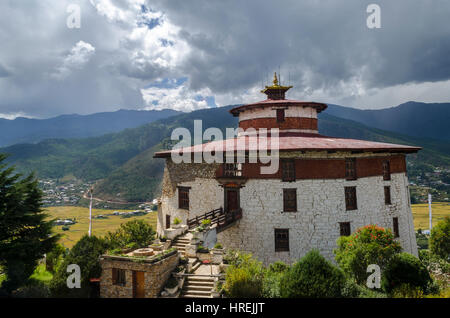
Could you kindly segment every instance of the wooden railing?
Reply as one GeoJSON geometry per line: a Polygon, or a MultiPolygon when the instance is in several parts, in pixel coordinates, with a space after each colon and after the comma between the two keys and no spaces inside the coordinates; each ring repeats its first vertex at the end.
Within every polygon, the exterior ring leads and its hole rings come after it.
{"type": "Polygon", "coordinates": [[[240,208],[236,210],[226,212],[221,206],[219,209],[216,209],[199,216],[197,216],[191,219],[188,219],[187,224],[190,230],[200,225],[203,220],[210,220],[212,225],[217,223],[217,230],[218,232],[229,225],[242,218],[242,209],[240,208]]]}

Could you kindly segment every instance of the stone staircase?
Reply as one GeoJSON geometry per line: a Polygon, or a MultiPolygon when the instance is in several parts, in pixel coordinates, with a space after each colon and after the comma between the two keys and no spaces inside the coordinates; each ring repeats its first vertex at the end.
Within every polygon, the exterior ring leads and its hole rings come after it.
{"type": "Polygon", "coordinates": [[[194,276],[187,276],[184,283],[183,288],[180,295],[181,298],[212,298],[211,292],[213,291],[214,287],[214,277],[202,276],[198,276],[192,275],[194,276]]]}
{"type": "Polygon", "coordinates": [[[188,261],[188,265],[187,267],[188,273],[192,273],[194,272],[200,267],[201,263],[198,258],[189,258],[188,261]]]}
{"type": "Polygon", "coordinates": [[[185,252],[186,244],[187,246],[190,242],[190,238],[185,235],[183,236],[177,237],[172,243],[172,247],[174,247],[179,251],[182,256],[185,256],[185,252]]]}

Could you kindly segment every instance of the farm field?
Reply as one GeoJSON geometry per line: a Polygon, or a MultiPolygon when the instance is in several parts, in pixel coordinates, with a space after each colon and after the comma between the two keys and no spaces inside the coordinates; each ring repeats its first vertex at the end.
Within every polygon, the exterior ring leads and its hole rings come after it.
{"type": "MultiPolygon", "coordinates": [[[[49,215],[48,219],[75,219],[77,223],[69,226],[71,228],[67,231],[63,231],[61,226],[54,226],[55,233],[63,234],[59,242],[67,248],[71,248],[83,235],[88,233],[89,223],[89,209],[84,207],[70,206],[58,206],[56,207],[49,207],[44,209],[49,215]]],[[[156,212],[152,212],[145,215],[139,216],[133,216],[129,218],[122,218],[119,216],[108,215],[106,219],[93,219],[92,222],[93,234],[97,236],[104,236],[109,231],[113,231],[118,228],[121,224],[134,219],[143,219],[150,223],[156,231],[156,212]]],[[[92,212],[92,216],[111,214],[116,210],[93,209],[92,212]]],[[[134,210],[117,210],[121,212],[128,212],[134,210]]]]}
{"type": "MultiPolygon", "coordinates": [[[[428,204],[411,204],[415,230],[421,229],[426,230],[424,229],[429,229],[429,219],[428,204]]],[[[450,204],[447,202],[437,202],[432,204],[432,222],[433,226],[442,219],[446,216],[450,216],[450,204]]]]}

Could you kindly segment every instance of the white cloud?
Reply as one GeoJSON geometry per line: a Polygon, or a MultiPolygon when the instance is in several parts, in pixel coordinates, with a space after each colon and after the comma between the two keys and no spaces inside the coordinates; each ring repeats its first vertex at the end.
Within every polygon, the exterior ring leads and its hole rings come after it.
{"type": "Polygon", "coordinates": [[[209,107],[206,100],[197,98],[199,96],[206,96],[210,93],[208,89],[197,92],[194,92],[188,89],[188,87],[185,83],[178,86],[165,88],[157,87],[151,87],[140,90],[147,106],[143,108],[148,110],[153,109],[159,110],[168,108],[180,111],[186,112],[209,107]]]}
{"type": "Polygon", "coordinates": [[[83,41],[79,41],[71,50],[69,54],[65,57],[61,64],[51,76],[55,78],[60,80],[65,78],[70,75],[73,71],[82,69],[85,64],[91,59],[95,52],[95,48],[90,44],[83,41]]]}

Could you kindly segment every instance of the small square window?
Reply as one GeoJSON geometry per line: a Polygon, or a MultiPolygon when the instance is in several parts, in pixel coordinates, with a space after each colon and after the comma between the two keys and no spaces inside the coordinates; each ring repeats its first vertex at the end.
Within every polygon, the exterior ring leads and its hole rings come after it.
{"type": "Polygon", "coordinates": [[[286,212],[296,212],[297,210],[297,202],[296,189],[283,189],[283,211],[286,212]]]}
{"type": "Polygon", "coordinates": [[[178,191],[179,197],[178,195],[179,203],[179,208],[189,210],[189,188],[185,187],[178,187],[178,191]]]}
{"type": "Polygon", "coordinates": [[[350,222],[341,222],[340,224],[339,222],[340,228],[340,236],[347,236],[351,235],[351,231],[350,222]]]}
{"type": "Polygon", "coordinates": [[[390,205],[391,203],[391,193],[390,186],[384,186],[384,191],[385,203],[386,205],[390,205]]]}
{"type": "Polygon", "coordinates": [[[286,181],[288,182],[295,181],[296,177],[295,176],[295,161],[293,160],[283,160],[281,161],[282,173],[282,181],[286,181]]]}
{"type": "Polygon", "coordinates": [[[289,251],[289,229],[275,229],[275,251],[278,252],[289,251]]]}
{"type": "Polygon", "coordinates": [[[112,271],[112,281],[113,285],[125,286],[126,284],[126,271],[123,269],[113,268],[112,271]]]}
{"type": "Polygon", "coordinates": [[[357,209],[357,202],[356,191],[356,187],[352,186],[354,187],[345,187],[345,198],[346,210],[353,210],[357,209]]]}

